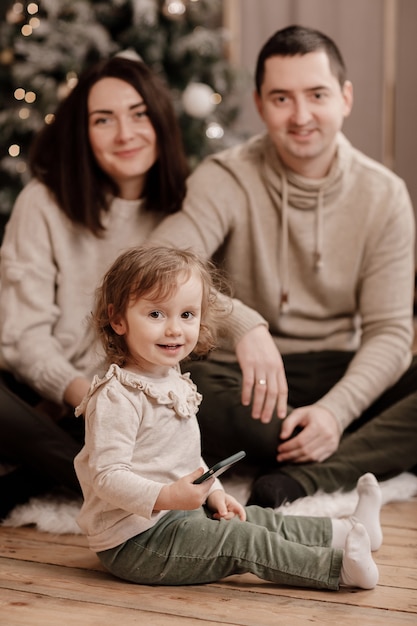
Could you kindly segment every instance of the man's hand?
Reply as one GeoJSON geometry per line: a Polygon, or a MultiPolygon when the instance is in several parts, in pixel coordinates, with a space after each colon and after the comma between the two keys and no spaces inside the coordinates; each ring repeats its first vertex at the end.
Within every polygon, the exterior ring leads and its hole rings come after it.
{"type": "Polygon", "coordinates": [[[266,326],[260,325],[247,332],[240,340],[236,346],[236,355],[242,371],[243,380],[242,387],[242,402],[243,406],[249,406],[253,394],[252,417],[266,423],[270,421],[277,406],[277,416],[285,419],[287,408],[288,387],[284,367],[281,356],[266,326]]]}
{"type": "Polygon", "coordinates": [[[316,405],[296,408],[283,422],[280,437],[288,440],[278,445],[278,453],[277,458],[278,462],[304,463],[314,461],[322,462],[337,450],[341,434],[338,425],[333,415],[328,410],[316,405]],[[297,427],[302,428],[301,432],[292,438],[288,439],[297,427]]]}

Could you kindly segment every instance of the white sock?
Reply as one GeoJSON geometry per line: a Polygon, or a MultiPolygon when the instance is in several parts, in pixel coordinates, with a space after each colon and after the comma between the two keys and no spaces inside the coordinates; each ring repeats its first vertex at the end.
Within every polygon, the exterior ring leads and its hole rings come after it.
{"type": "Polygon", "coordinates": [[[359,496],[359,500],[356,508],[353,514],[354,522],[358,521],[365,526],[369,537],[372,551],[378,550],[381,546],[383,537],[380,522],[380,513],[382,498],[381,490],[377,480],[373,474],[367,473],[358,479],[357,488],[359,496]]]}
{"type": "Polygon", "coordinates": [[[372,551],[378,550],[382,543],[382,531],[380,523],[381,491],[378,482],[373,474],[367,473],[358,480],[357,487],[359,500],[353,515],[347,518],[337,519],[332,519],[333,534],[332,541],[332,547],[344,548],[347,536],[355,524],[359,523],[364,526],[369,537],[372,551]]]}
{"type": "Polygon", "coordinates": [[[369,537],[365,528],[362,524],[358,523],[352,529],[347,536],[340,577],[340,584],[344,586],[356,587],[364,589],[372,589],[377,585],[379,577],[378,569],[372,557],[369,537]]]}

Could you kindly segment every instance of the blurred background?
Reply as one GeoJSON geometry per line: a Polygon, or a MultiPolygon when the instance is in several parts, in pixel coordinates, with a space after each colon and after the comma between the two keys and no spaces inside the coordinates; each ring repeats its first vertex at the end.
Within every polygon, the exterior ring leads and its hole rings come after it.
{"type": "Polygon", "coordinates": [[[0,0],[0,229],[4,228],[17,194],[28,179],[27,152],[33,135],[44,122],[51,120],[57,104],[74,85],[80,72],[96,59],[119,53],[138,55],[165,78],[171,89],[183,133],[186,150],[192,167],[208,154],[233,144],[263,129],[253,105],[253,72],[258,51],[269,36],[279,29],[295,23],[320,29],[335,40],[346,61],[349,79],[354,83],[355,106],[344,130],[355,146],[392,169],[406,180],[414,205],[417,209],[417,70],[417,0],[40,0],[36,1],[0,0]]]}

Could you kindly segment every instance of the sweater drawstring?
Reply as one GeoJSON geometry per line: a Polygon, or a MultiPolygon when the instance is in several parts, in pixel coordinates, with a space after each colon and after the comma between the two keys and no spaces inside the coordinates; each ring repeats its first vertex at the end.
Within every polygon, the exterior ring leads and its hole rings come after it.
{"type": "MultiPolygon", "coordinates": [[[[283,174],[281,178],[282,184],[282,209],[281,214],[282,218],[281,231],[280,261],[279,270],[281,283],[280,302],[280,312],[284,314],[289,311],[289,286],[290,282],[289,273],[288,246],[289,233],[288,220],[289,215],[288,200],[289,193],[287,178],[283,174]]],[[[318,189],[315,228],[316,228],[315,247],[313,258],[314,269],[319,272],[324,266],[323,255],[323,188],[318,189]]]]}
{"type": "Polygon", "coordinates": [[[288,182],[284,174],[281,179],[282,181],[282,209],[281,213],[282,217],[280,254],[280,268],[279,266],[281,282],[280,305],[280,313],[286,313],[289,308],[289,284],[288,249],[288,182]]]}
{"type": "Polygon", "coordinates": [[[316,236],[314,258],[314,266],[316,271],[322,269],[324,263],[323,260],[323,190],[320,188],[318,192],[317,204],[316,217],[316,236]]]}

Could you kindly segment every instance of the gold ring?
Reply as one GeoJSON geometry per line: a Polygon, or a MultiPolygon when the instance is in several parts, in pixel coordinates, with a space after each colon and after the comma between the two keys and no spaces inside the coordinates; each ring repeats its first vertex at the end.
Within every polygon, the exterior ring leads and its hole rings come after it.
{"type": "Polygon", "coordinates": [[[267,381],[264,379],[258,379],[258,381],[257,381],[259,385],[263,385],[262,386],[267,384],[267,381]]]}

